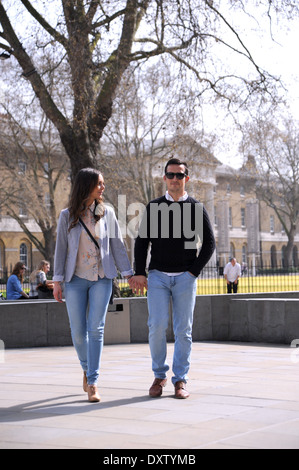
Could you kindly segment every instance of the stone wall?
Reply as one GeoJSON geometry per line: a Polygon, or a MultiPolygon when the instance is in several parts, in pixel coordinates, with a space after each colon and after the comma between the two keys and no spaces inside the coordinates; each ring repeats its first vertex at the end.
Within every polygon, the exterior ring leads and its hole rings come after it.
{"type": "MultiPolygon", "coordinates": [[[[289,344],[295,339],[299,339],[299,292],[284,292],[272,294],[244,294],[197,296],[194,314],[193,335],[193,341],[233,341],[289,344]]],[[[5,348],[16,348],[54,346],[66,346],[72,344],[68,318],[65,303],[58,303],[53,300],[29,300],[25,301],[0,301],[0,339],[4,342],[5,348]]],[[[105,344],[136,343],[143,343],[148,341],[147,312],[147,298],[127,298],[125,299],[116,299],[108,311],[105,329],[105,344]]],[[[171,305],[167,338],[169,342],[173,341],[171,305]]]]}

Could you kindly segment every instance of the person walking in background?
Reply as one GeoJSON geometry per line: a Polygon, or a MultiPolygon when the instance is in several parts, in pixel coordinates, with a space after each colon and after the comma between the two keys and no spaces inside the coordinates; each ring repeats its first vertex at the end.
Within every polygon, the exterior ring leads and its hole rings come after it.
{"type": "Polygon", "coordinates": [[[233,289],[233,293],[237,293],[238,287],[238,280],[241,275],[241,267],[239,263],[237,263],[236,258],[231,258],[229,262],[226,265],[224,269],[224,277],[226,281],[227,285],[227,293],[231,294],[233,289]]]}
{"type": "Polygon", "coordinates": [[[30,284],[30,288],[29,297],[33,299],[42,298],[53,298],[53,288],[54,286],[53,281],[47,279],[47,274],[50,269],[50,264],[47,260],[42,260],[39,265],[39,267],[32,272],[29,278],[30,284]]]}
{"type": "Polygon", "coordinates": [[[167,350],[166,332],[168,324],[170,297],[172,301],[173,323],[175,339],[173,363],[172,367],[173,373],[172,381],[176,398],[184,399],[188,397],[190,393],[186,390],[187,376],[189,370],[192,342],[193,315],[196,297],[197,277],[211,257],[215,248],[215,241],[208,215],[204,207],[186,193],[185,188],[186,183],[189,179],[187,163],[174,158],[168,161],[165,168],[164,181],[167,187],[166,195],[150,202],[147,207],[135,244],[135,275],[129,282],[133,292],[142,292],[146,287],[149,315],[148,321],[149,331],[149,342],[152,359],[152,368],[154,375],[154,381],[149,391],[149,395],[154,398],[161,396],[167,381],[167,372],[169,368],[166,360],[167,350]],[[151,243],[151,258],[149,266],[148,282],[146,276],[146,264],[148,249],[151,243]],[[200,238],[202,244],[198,255],[198,238],[200,238]],[[163,225],[167,230],[163,234],[163,225]]]}
{"type": "Polygon", "coordinates": [[[23,291],[22,284],[24,279],[24,275],[26,268],[24,264],[20,261],[15,264],[11,276],[8,278],[6,295],[7,300],[11,300],[28,299],[30,296],[23,291]]]}
{"type": "Polygon", "coordinates": [[[125,248],[118,223],[113,209],[109,206],[104,206],[102,197],[105,187],[103,175],[97,170],[90,168],[84,168],[78,172],[73,185],[70,200],[69,207],[61,212],[58,223],[54,263],[54,297],[57,301],[62,302],[62,282],[64,282],[64,289],[66,305],[69,317],[73,343],[83,370],[83,390],[88,393],[88,401],[95,402],[101,401],[97,386],[99,374],[104,335],[105,319],[112,291],[112,279],[117,276],[116,265],[123,277],[130,278],[133,273],[125,248]]]}

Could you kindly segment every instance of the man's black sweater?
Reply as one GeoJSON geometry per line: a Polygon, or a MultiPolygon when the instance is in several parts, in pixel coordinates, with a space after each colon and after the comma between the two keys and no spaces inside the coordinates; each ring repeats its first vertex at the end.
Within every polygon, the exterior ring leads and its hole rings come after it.
{"type": "Polygon", "coordinates": [[[189,271],[197,277],[212,255],[215,249],[215,239],[208,215],[203,205],[190,196],[185,201],[173,202],[168,200],[163,196],[150,202],[147,207],[139,230],[139,234],[135,242],[135,275],[146,275],[146,263],[149,244],[151,244],[151,257],[149,266],[149,270],[156,269],[163,272],[174,273],[189,271]],[[195,245],[198,237],[200,237],[201,247],[198,254],[198,249],[195,245]]]}

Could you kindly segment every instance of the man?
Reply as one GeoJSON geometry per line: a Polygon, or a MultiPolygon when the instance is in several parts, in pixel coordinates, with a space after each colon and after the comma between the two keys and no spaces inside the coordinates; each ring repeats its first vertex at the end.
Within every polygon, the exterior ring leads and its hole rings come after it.
{"type": "Polygon", "coordinates": [[[224,276],[227,283],[227,293],[231,293],[233,288],[233,293],[237,293],[238,287],[238,280],[241,275],[241,267],[239,263],[237,263],[236,258],[231,258],[230,262],[226,264],[226,265],[224,269],[224,276]]]}
{"type": "Polygon", "coordinates": [[[166,374],[169,369],[166,359],[167,352],[166,333],[168,325],[169,307],[170,297],[172,301],[173,325],[175,339],[173,363],[173,373],[172,382],[175,388],[175,397],[184,399],[189,396],[186,386],[191,354],[193,314],[196,297],[196,283],[197,277],[210,258],[215,248],[215,240],[207,212],[202,205],[188,195],[184,188],[189,179],[187,163],[173,158],[166,163],[164,179],[167,187],[166,195],[150,202],[147,206],[135,245],[135,276],[129,281],[134,292],[143,291],[144,287],[148,289],[147,296],[149,315],[148,323],[149,329],[149,343],[152,359],[152,367],[155,379],[149,391],[150,396],[154,398],[162,395],[162,391],[167,382],[166,374]],[[148,249],[151,243],[151,257],[149,266],[148,283],[146,276],[146,264],[148,249]],[[199,253],[197,243],[199,235],[202,245],[199,253]]]}

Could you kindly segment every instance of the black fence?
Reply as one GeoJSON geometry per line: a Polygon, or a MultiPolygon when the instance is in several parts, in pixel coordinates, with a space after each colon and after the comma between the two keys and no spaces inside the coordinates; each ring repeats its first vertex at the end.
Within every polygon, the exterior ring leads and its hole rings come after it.
{"type": "MultiPolygon", "coordinates": [[[[299,268],[294,268],[263,266],[264,267],[248,265],[242,269],[242,274],[238,283],[238,293],[278,292],[291,291],[299,291],[299,268]]],[[[197,295],[206,295],[223,294],[227,292],[226,282],[223,275],[223,267],[215,267],[209,266],[204,268],[197,280],[197,295]]],[[[128,284],[128,280],[119,278],[119,282],[120,292],[122,297],[132,297],[134,296],[128,284]]],[[[6,277],[0,280],[0,293],[2,293],[4,298],[6,297],[6,277]]],[[[23,287],[25,292],[29,292],[30,286],[28,277],[24,279],[23,287]]],[[[0,270],[0,278],[2,274],[0,270]]]]}
{"type": "MultiPolygon", "coordinates": [[[[272,267],[264,266],[262,267],[249,265],[244,268],[238,281],[238,293],[278,292],[289,291],[299,291],[299,268],[272,267]]],[[[204,295],[223,294],[227,292],[227,284],[223,274],[223,267],[206,267],[197,279],[197,295],[204,295]]]]}

